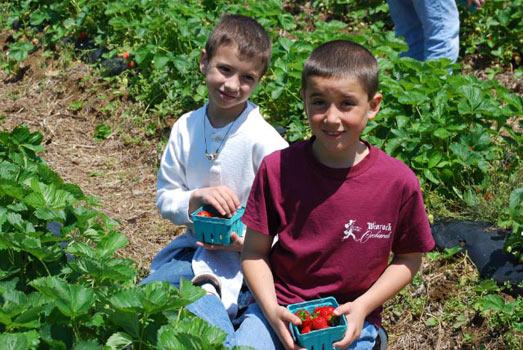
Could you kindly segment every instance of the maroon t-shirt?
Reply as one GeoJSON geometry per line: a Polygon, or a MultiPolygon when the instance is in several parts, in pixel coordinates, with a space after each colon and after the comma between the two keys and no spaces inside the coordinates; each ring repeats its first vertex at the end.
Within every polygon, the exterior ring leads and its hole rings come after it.
{"type": "MultiPolygon", "coordinates": [[[[424,206],[418,179],[412,171],[402,162],[369,145],[369,154],[356,166],[345,169],[329,168],[316,160],[312,152],[312,140],[294,143],[289,148],[274,152],[265,158],[255,178],[242,220],[249,228],[268,235],[278,235],[278,239],[269,256],[269,261],[274,278],[276,292],[279,304],[284,305],[330,296],[335,297],[340,304],[352,301],[365,292],[379,277],[387,267],[390,253],[428,252],[433,248],[434,244],[424,206]]],[[[367,319],[378,326],[381,324],[381,307],[372,312],[367,319]]]]}

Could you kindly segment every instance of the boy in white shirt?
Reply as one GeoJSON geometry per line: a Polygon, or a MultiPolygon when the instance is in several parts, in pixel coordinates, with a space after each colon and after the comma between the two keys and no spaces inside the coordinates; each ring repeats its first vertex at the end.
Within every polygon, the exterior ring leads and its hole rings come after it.
{"type": "Polygon", "coordinates": [[[227,246],[205,244],[197,241],[192,232],[193,226],[189,215],[204,204],[211,205],[222,215],[230,217],[246,202],[257,170],[263,158],[273,151],[287,147],[287,143],[270,124],[265,121],[256,105],[247,100],[268,68],[271,52],[270,38],[262,26],[252,18],[239,15],[225,15],[213,30],[201,55],[200,70],[205,75],[209,101],[202,107],[179,118],[173,126],[170,137],[162,158],[158,176],[157,193],[157,205],[163,217],[178,225],[187,225],[187,232],[174,240],[154,257],[151,266],[151,273],[142,283],[167,280],[178,287],[181,278],[188,279],[201,286],[209,293],[186,308],[229,334],[224,345],[231,347],[235,344],[233,322],[238,314],[238,300],[243,282],[240,264],[240,252],[243,246],[243,237],[235,233],[231,233],[231,245],[227,246]]]}

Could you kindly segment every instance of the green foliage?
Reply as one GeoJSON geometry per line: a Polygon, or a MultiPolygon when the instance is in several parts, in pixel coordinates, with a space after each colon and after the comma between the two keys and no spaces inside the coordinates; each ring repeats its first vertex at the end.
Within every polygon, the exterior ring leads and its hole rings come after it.
{"type": "Polygon", "coordinates": [[[512,254],[518,259],[519,263],[523,263],[523,188],[516,188],[510,195],[508,210],[506,210],[504,214],[508,213],[507,218],[502,220],[502,217],[498,223],[501,227],[506,227],[512,229],[512,235],[505,241],[504,249],[508,252],[512,254]]]}
{"type": "Polygon", "coordinates": [[[145,285],[136,285],[135,261],[116,257],[116,251],[128,244],[127,238],[115,229],[117,223],[98,211],[89,208],[97,199],[88,197],[75,185],[66,183],[36,155],[42,150],[42,135],[30,132],[26,126],[18,126],[10,132],[0,131],[0,250],[4,258],[0,260],[0,339],[5,349],[121,349],[129,345],[134,349],[223,349],[224,332],[189,313],[184,307],[200,298],[205,292],[188,281],[182,281],[179,290],[166,282],[156,282],[145,285]]]}
{"type": "Polygon", "coordinates": [[[101,141],[108,138],[111,134],[112,130],[111,127],[101,123],[95,127],[95,132],[93,136],[93,139],[97,141],[101,141]]]}
{"type": "Polygon", "coordinates": [[[460,29],[461,47],[465,54],[478,54],[483,58],[491,62],[497,62],[507,66],[520,66],[521,62],[521,48],[523,41],[521,34],[523,30],[523,0],[517,0],[509,1],[501,0],[494,0],[490,1],[486,1],[480,10],[466,10],[465,6],[461,6],[460,19],[462,24],[460,29]]]}
{"type": "MultiPolygon", "coordinates": [[[[474,301],[474,308],[480,312],[484,316],[489,316],[489,325],[492,327],[497,329],[501,332],[512,334],[523,333],[523,299],[520,297],[512,301],[507,301],[497,294],[487,294],[487,295],[479,297],[474,301]]],[[[508,336],[508,341],[512,340],[512,336],[508,336]]]]}

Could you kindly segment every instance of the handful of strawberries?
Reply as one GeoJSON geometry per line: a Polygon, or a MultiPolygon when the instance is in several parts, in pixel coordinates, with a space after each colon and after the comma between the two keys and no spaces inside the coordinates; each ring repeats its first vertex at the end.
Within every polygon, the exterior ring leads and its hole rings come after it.
{"type": "Polygon", "coordinates": [[[314,330],[317,330],[329,328],[333,326],[338,325],[338,318],[333,313],[335,307],[328,305],[324,306],[319,306],[315,308],[312,314],[308,311],[304,309],[296,310],[295,315],[299,317],[303,324],[299,327],[300,334],[308,333],[314,330]]]}

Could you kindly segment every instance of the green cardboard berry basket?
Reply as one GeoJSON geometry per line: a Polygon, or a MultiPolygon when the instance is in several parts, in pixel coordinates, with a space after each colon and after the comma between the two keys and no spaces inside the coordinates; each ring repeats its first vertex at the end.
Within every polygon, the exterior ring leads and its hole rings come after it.
{"type": "MultiPolygon", "coordinates": [[[[292,324],[290,325],[291,333],[298,344],[310,350],[326,350],[337,349],[332,346],[332,343],[340,340],[344,337],[347,327],[347,321],[344,314],[338,318],[338,325],[326,329],[314,330],[305,334],[300,334],[298,327],[292,324]]],[[[288,305],[287,309],[293,313],[301,309],[307,310],[311,315],[316,307],[321,306],[329,306],[338,307],[339,305],[334,297],[328,297],[319,299],[288,305]]]]}
{"type": "Polygon", "coordinates": [[[245,208],[238,209],[235,215],[231,216],[230,218],[210,217],[198,216],[197,213],[203,210],[219,215],[214,207],[208,205],[204,205],[199,208],[190,215],[190,217],[194,224],[194,232],[197,239],[199,241],[210,244],[226,245],[230,245],[230,234],[235,231],[239,236],[243,236],[244,226],[240,219],[244,212],[245,208]]]}

